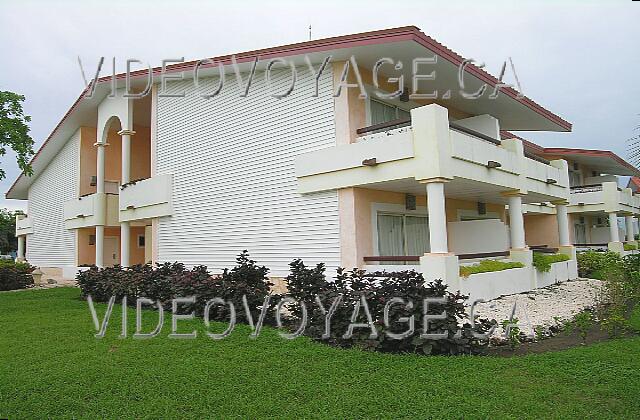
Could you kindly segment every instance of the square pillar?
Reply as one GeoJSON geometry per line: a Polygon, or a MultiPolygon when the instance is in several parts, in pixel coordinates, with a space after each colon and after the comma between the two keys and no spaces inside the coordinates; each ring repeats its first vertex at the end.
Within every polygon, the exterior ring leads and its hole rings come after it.
{"type": "Polygon", "coordinates": [[[430,253],[420,257],[420,270],[426,282],[431,282],[437,279],[440,279],[449,286],[449,291],[453,292],[461,290],[459,271],[459,263],[457,255],[447,254],[438,254],[430,253]]]}

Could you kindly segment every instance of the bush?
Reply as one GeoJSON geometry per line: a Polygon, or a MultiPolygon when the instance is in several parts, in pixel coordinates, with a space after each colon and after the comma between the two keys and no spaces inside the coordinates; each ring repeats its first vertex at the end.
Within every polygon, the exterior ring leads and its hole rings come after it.
{"type": "Polygon", "coordinates": [[[488,272],[500,271],[515,268],[523,268],[524,264],[517,262],[507,262],[496,260],[483,260],[476,264],[465,266],[460,266],[459,271],[461,277],[468,277],[473,274],[488,272]]]}
{"type": "MultiPolygon", "coordinates": [[[[246,250],[237,259],[237,264],[232,270],[226,270],[220,276],[211,276],[206,266],[197,266],[189,270],[181,263],[165,263],[152,267],[148,265],[137,265],[127,268],[119,266],[103,268],[91,267],[87,270],[79,272],[76,279],[84,297],[90,295],[94,301],[106,302],[114,295],[118,301],[127,295],[129,305],[135,305],[135,300],[140,297],[162,302],[165,309],[170,309],[172,298],[196,296],[196,302],[192,307],[184,306],[185,311],[194,310],[198,316],[202,315],[206,302],[215,296],[234,303],[239,320],[244,319],[242,296],[246,296],[250,309],[261,307],[271,285],[267,276],[268,270],[249,259],[246,250]]],[[[210,319],[217,319],[226,315],[222,308],[212,308],[210,319]]]]}
{"type": "Polygon", "coordinates": [[[602,280],[604,280],[606,271],[614,270],[622,266],[622,258],[618,253],[612,252],[606,252],[586,251],[577,254],[578,273],[580,277],[591,278],[602,280]]]}
{"type": "Polygon", "coordinates": [[[629,251],[636,250],[638,249],[636,244],[626,243],[625,242],[623,246],[625,251],[629,251]]]}
{"type": "MultiPolygon", "coordinates": [[[[464,303],[468,296],[447,292],[447,286],[440,279],[427,284],[421,273],[407,271],[390,273],[378,272],[368,274],[364,271],[355,269],[350,271],[339,269],[335,281],[326,281],[324,265],[320,264],[313,268],[307,268],[301,260],[296,260],[290,264],[291,270],[288,278],[289,294],[299,302],[303,302],[308,312],[308,324],[304,334],[316,340],[322,340],[341,347],[354,347],[387,352],[418,352],[426,354],[478,354],[484,352],[488,342],[474,337],[473,332],[486,333],[492,324],[485,320],[477,321],[474,328],[462,321],[466,317],[464,303]],[[421,338],[424,298],[444,298],[444,304],[429,304],[429,314],[439,314],[446,310],[446,319],[429,321],[429,333],[445,333],[444,339],[421,338]],[[366,302],[375,331],[375,338],[370,327],[355,328],[352,336],[346,335],[356,307],[363,297],[366,302]],[[326,311],[338,297],[342,299],[330,321],[330,333],[325,336],[325,313],[315,300],[315,296],[319,297],[326,311]],[[396,339],[387,336],[387,332],[399,334],[408,330],[407,322],[398,322],[400,318],[415,317],[415,333],[396,339]],[[394,298],[400,298],[407,302],[413,302],[413,308],[398,302],[389,306],[389,325],[384,324],[384,306],[394,298]]],[[[301,306],[294,305],[291,311],[295,326],[300,324],[301,306]]],[[[366,323],[365,312],[361,306],[356,323],[366,323]]]]}
{"type": "Polygon", "coordinates": [[[33,287],[34,284],[31,272],[36,268],[25,262],[14,262],[10,260],[0,260],[0,291],[23,289],[33,287]]]}
{"type": "MultiPolygon", "coordinates": [[[[427,284],[421,274],[411,271],[392,273],[368,273],[355,269],[349,272],[339,268],[334,282],[327,280],[323,263],[308,269],[300,259],[290,263],[290,273],[287,278],[290,296],[305,305],[308,316],[305,335],[340,347],[353,347],[392,352],[419,352],[427,354],[479,354],[486,349],[488,341],[474,336],[474,332],[482,334],[487,332],[492,324],[485,320],[477,321],[474,328],[467,322],[464,303],[468,296],[450,292],[440,279],[427,284]],[[419,333],[423,331],[423,303],[425,298],[443,298],[444,302],[428,304],[429,313],[436,315],[446,311],[446,318],[429,321],[429,333],[444,332],[444,339],[422,338],[419,333]],[[371,315],[376,337],[371,337],[371,328],[360,326],[354,328],[351,336],[346,334],[352,322],[361,323],[366,321],[363,297],[371,315]],[[399,320],[404,317],[414,317],[415,332],[399,339],[389,338],[386,333],[401,333],[407,329],[407,323],[399,320]],[[389,325],[385,325],[384,318],[385,305],[393,298],[400,298],[414,303],[413,307],[398,303],[389,306],[389,325]],[[330,333],[325,338],[325,310],[329,310],[335,299],[340,299],[331,318],[330,333]],[[360,307],[356,321],[351,321],[356,307],[360,307]],[[316,295],[320,300],[322,307],[316,302],[316,295]]],[[[166,309],[170,309],[170,301],[175,297],[197,296],[192,308],[183,308],[201,316],[206,302],[214,297],[234,302],[237,320],[247,322],[242,297],[246,297],[250,310],[261,312],[272,285],[268,279],[268,269],[255,263],[245,251],[238,257],[236,267],[212,277],[203,265],[188,270],[181,263],[167,263],[156,266],[142,265],[125,268],[118,266],[101,269],[93,267],[76,275],[83,296],[91,295],[94,300],[105,302],[115,295],[118,300],[127,295],[129,305],[135,305],[136,298],[143,297],[162,302],[166,309]]],[[[303,317],[302,305],[289,303],[285,327],[297,330],[303,317]]],[[[280,301],[279,296],[271,295],[265,323],[274,324],[274,308],[280,301]]],[[[221,320],[227,317],[227,307],[217,306],[211,307],[210,318],[221,320]]],[[[260,314],[254,314],[254,323],[260,314]]]]}
{"type": "Polygon", "coordinates": [[[569,260],[571,258],[565,254],[545,254],[537,252],[533,252],[533,265],[538,271],[543,272],[549,272],[553,263],[565,261],[569,260]]]}

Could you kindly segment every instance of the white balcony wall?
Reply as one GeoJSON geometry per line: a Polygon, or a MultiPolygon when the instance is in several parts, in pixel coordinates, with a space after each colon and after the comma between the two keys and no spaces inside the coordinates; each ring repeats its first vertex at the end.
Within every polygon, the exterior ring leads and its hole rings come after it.
{"type": "Polygon", "coordinates": [[[458,255],[463,254],[498,252],[507,251],[509,248],[509,235],[507,226],[500,219],[489,219],[485,220],[479,220],[452,222],[448,222],[448,234],[450,251],[458,255]]]}
{"type": "Polygon", "coordinates": [[[97,193],[66,201],[64,204],[64,221],[66,229],[76,229],[84,227],[90,227],[98,225],[113,226],[119,226],[118,209],[118,196],[113,194],[97,193]]]}
{"type": "Polygon", "coordinates": [[[173,177],[170,173],[135,182],[137,183],[130,185],[121,190],[119,203],[120,221],[128,221],[167,216],[172,215],[171,198],[173,187],[173,177]]]}
{"type": "Polygon", "coordinates": [[[16,219],[16,236],[29,234],[33,234],[33,225],[31,217],[19,216],[16,219]]]}

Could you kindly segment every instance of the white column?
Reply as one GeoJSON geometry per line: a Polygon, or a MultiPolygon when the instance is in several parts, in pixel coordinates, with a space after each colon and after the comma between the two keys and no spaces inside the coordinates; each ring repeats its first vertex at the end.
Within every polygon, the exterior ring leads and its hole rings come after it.
{"type": "Polygon", "coordinates": [[[104,255],[104,225],[99,225],[95,227],[95,246],[96,250],[95,265],[98,267],[103,267],[104,265],[103,255],[104,255]]]}
{"type": "Polygon", "coordinates": [[[631,242],[635,240],[634,235],[633,216],[629,215],[627,215],[626,217],[625,215],[626,231],[626,238],[627,242],[631,242]]]}
{"type": "Polygon", "coordinates": [[[97,193],[104,193],[105,191],[105,147],[109,144],[105,143],[98,142],[93,145],[97,147],[97,184],[96,189],[97,193]]]}
{"type": "Polygon", "coordinates": [[[25,235],[21,235],[17,237],[18,241],[17,257],[17,261],[24,261],[25,259],[25,247],[26,237],[25,235]]]}
{"type": "Polygon", "coordinates": [[[511,195],[509,198],[509,211],[510,225],[511,247],[513,249],[525,249],[526,247],[525,241],[524,220],[522,210],[522,197],[518,195],[511,195]]]}
{"type": "MultiPolygon", "coordinates": [[[[105,147],[109,144],[101,142],[98,142],[94,144],[97,148],[97,182],[96,189],[97,193],[105,194],[105,147]]],[[[103,254],[104,250],[104,225],[96,225],[95,244],[96,251],[95,262],[96,266],[100,267],[104,266],[103,254]]]]}
{"type": "Polygon", "coordinates": [[[429,182],[426,187],[427,193],[428,220],[430,243],[430,253],[448,253],[448,249],[445,206],[444,182],[429,182]]]}
{"type": "Polygon", "coordinates": [[[120,232],[121,236],[120,240],[121,248],[120,264],[124,267],[128,267],[130,264],[130,226],[129,222],[121,222],[120,225],[121,229],[120,232]]]}
{"type": "MultiPolygon", "coordinates": [[[[134,131],[124,129],[118,132],[122,139],[122,148],[121,157],[122,161],[121,170],[121,183],[125,184],[131,181],[130,177],[131,169],[131,136],[135,134],[134,131]]],[[[121,239],[120,237],[121,250],[120,254],[121,258],[120,264],[124,267],[128,267],[130,264],[130,226],[129,222],[120,222],[121,229],[120,231],[121,239]]]]}
{"type": "Polygon", "coordinates": [[[569,230],[569,224],[566,204],[556,204],[557,219],[559,238],[559,246],[571,246],[569,230]]]}
{"type": "Polygon", "coordinates": [[[620,242],[619,233],[618,229],[617,216],[616,212],[609,212],[608,215],[610,231],[610,242],[620,242]]]}

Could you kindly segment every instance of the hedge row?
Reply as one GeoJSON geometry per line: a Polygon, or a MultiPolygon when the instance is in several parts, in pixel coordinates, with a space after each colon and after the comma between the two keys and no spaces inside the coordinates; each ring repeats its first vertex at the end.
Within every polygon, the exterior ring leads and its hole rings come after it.
{"type": "MultiPolygon", "coordinates": [[[[487,341],[476,337],[473,333],[486,333],[492,324],[485,320],[477,321],[474,328],[467,322],[464,304],[467,296],[447,291],[447,287],[440,279],[427,284],[421,274],[414,271],[387,273],[367,273],[361,270],[346,271],[339,268],[335,279],[327,279],[323,263],[309,268],[299,259],[290,263],[290,273],[287,278],[289,294],[285,296],[296,300],[285,304],[288,311],[283,327],[291,331],[299,330],[303,317],[302,301],[306,310],[307,320],[303,335],[340,347],[354,347],[393,352],[417,352],[429,354],[479,354],[486,349],[487,341]],[[428,315],[446,313],[445,319],[429,320],[429,333],[442,333],[443,338],[420,337],[424,327],[424,302],[425,298],[441,298],[442,303],[428,305],[428,315]],[[334,302],[339,302],[330,319],[331,330],[325,335],[325,315],[334,302]],[[409,318],[413,318],[414,333],[402,338],[392,337],[389,333],[399,335],[410,328],[409,318]],[[348,334],[350,323],[368,324],[353,329],[353,334],[348,334]],[[388,316],[389,323],[385,323],[385,305],[390,302],[388,316]],[[370,313],[373,330],[368,323],[364,304],[370,313]],[[354,322],[353,316],[357,306],[357,316],[354,322]],[[412,302],[413,306],[402,304],[412,302]]],[[[119,299],[127,295],[129,304],[135,305],[135,298],[142,297],[161,302],[169,310],[171,298],[196,296],[196,304],[187,309],[202,317],[206,302],[215,297],[234,302],[238,322],[247,322],[242,299],[246,297],[248,305],[255,313],[252,318],[256,320],[272,285],[269,281],[267,268],[256,264],[245,251],[238,257],[236,267],[213,277],[204,265],[188,269],[181,263],[166,263],[155,267],[140,265],[128,268],[116,267],[100,269],[93,267],[78,274],[77,279],[84,296],[91,295],[94,300],[106,302],[114,295],[119,299]]],[[[271,294],[266,324],[275,324],[275,308],[284,296],[271,294]]],[[[215,310],[210,313],[210,319],[227,320],[226,307],[214,306],[215,310]]]]}
{"type": "Polygon", "coordinates": [[[20,262],[16,262],[9,260],[0,260],[0,291],[15,290],[28,288],[34,285],[33,279],[30,273],[36,268],[26,263],[20,262]]]}

